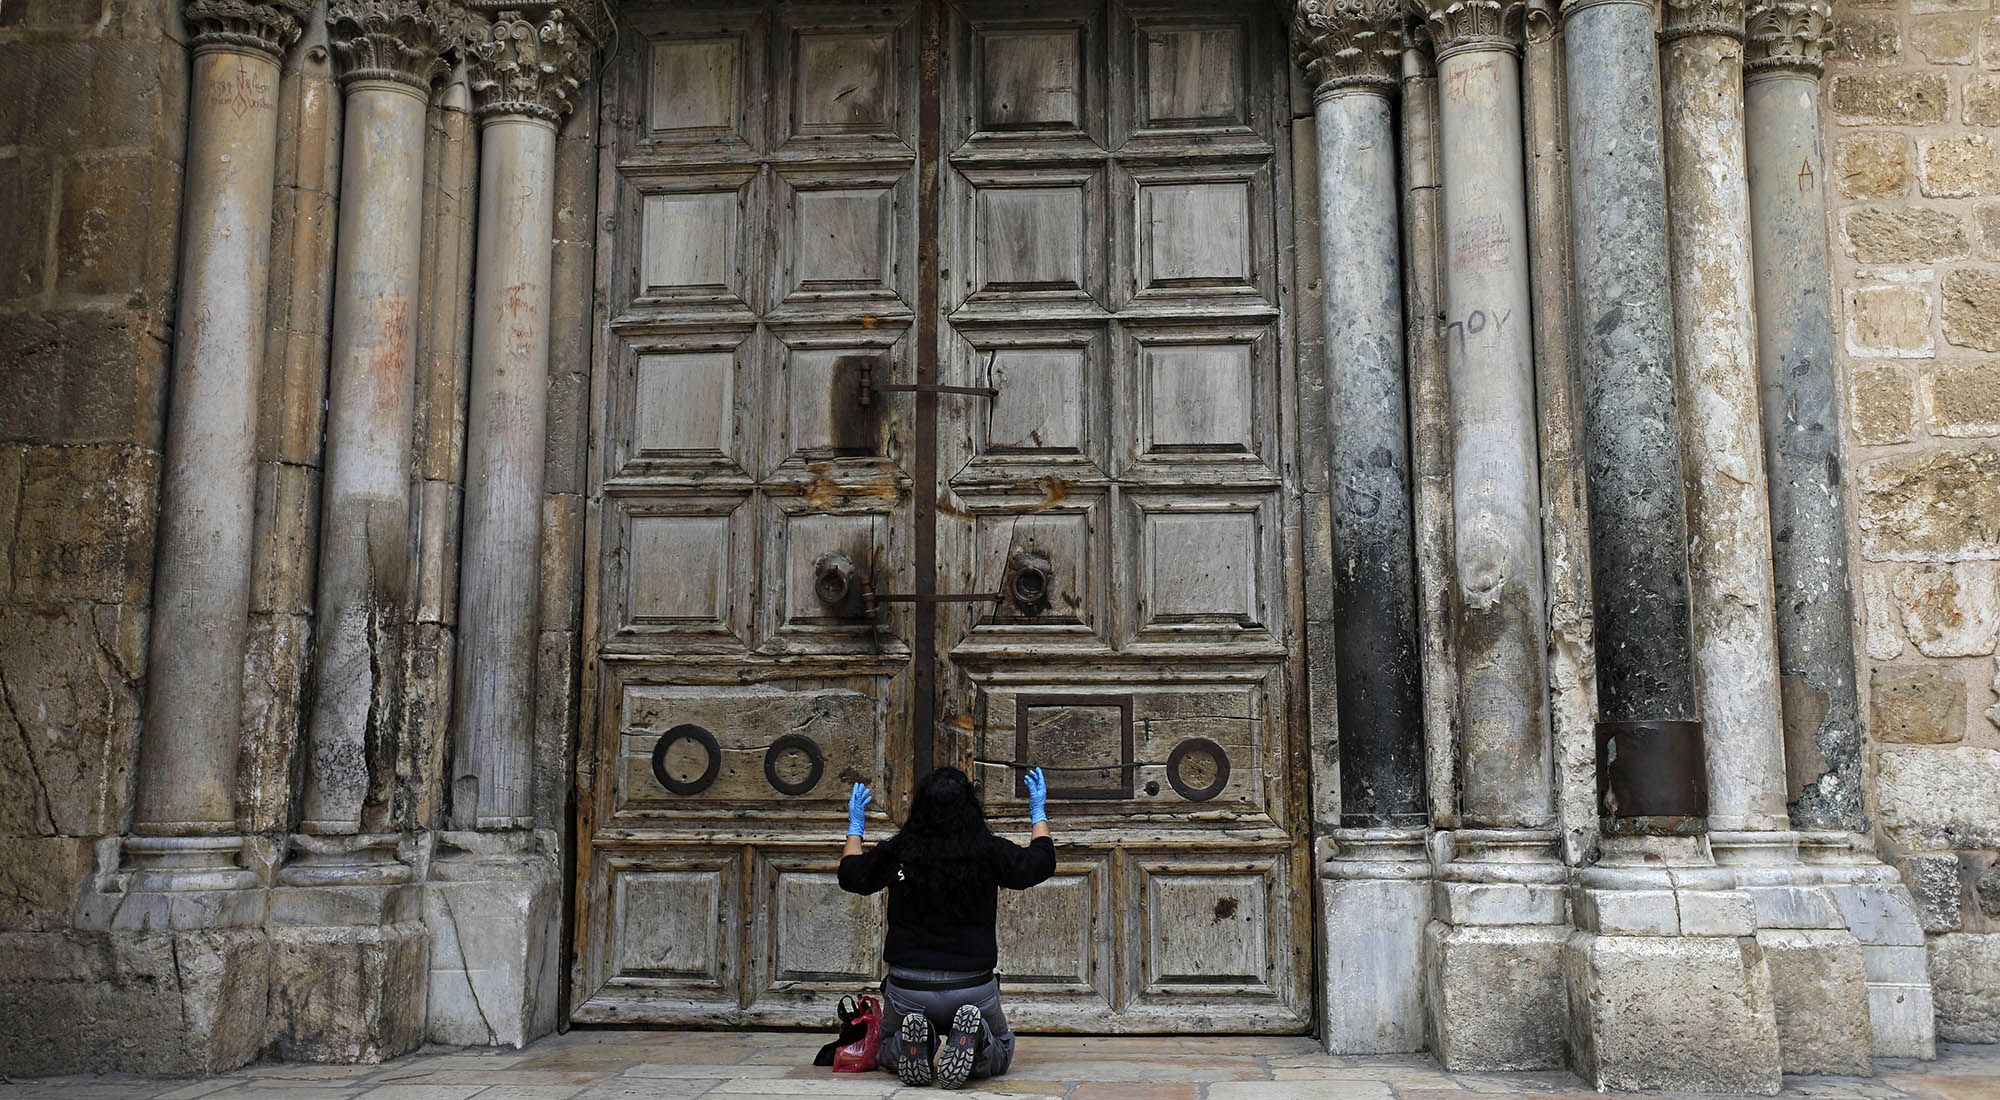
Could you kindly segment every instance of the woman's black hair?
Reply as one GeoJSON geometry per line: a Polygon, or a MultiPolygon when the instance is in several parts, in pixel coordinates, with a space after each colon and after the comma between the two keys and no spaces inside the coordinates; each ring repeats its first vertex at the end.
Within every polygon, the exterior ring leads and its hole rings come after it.
{"type": "Polygon", "coordinates": [[[989,840],[991,833],[976,790],[966,774],[951,766],[935,768],[917,784],[908,815],[901,830],[889,841],[901,872],[900,883],[919,895],[921,907],[945,919],[966,920],[978,912],[978,899],[983,892],[994,888],[989,840]]]}

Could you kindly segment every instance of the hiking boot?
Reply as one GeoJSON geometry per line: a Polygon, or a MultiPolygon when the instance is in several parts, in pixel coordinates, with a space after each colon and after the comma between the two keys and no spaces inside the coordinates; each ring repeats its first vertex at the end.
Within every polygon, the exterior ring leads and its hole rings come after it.
{"type": "Polygon", "coordinates": [[[905,1085],[918,1086],[930,1084],[934,1074],[931,1046],[934,1032],[928,1020],[922,1013],[911,1013],[904,1016],[897,1035],[896,1062],[898,1076],[905,1085]]]}
{"type": "Polygon", "coordinates": [[[983,1031],[983,1018],[978,1006],[968,1004],[958,1008],[953,1017],[951,1030],[937,1055],[936,1068],[938,1084],[944,1089],[959,1089],[965,1085],[974,1067],[983,1031]]]}

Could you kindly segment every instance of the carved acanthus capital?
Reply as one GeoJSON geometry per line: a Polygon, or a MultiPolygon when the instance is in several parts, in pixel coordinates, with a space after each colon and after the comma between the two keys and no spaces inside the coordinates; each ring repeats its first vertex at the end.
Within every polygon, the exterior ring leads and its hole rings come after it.
{"type": "Polygon", "coordinates": [[[1745,17],[1745,0],[1665,0],[1662,18],[1662,37],[1667,40],[1694,35],[1720,35],[1740,40],[1744,37],[1745,17]]]}
{"type": "Polygon", "coordinates": [[[516,11],[502,12],[489,24],[479,27],[466,45],[466,55],[476,114],[482,117],[498,114],[521,114],[557,123],[570,111],[584,74],[589,48],[560,7],[532,17],[516,11]]]}
{"type": "Polygon", "coordinates": [[[311,10],[310,0],[188,0],[182,12],[192,32],[196,48],[217,48],[256,51],[281,60],[289,46],[299,38],[303,21],[311,10]]]}
{"type": "Polygon", "coordinates": [[[1791,71],[1818,78],[1823,71],[1832,9],[1827,0],[1779,0],[1750,4],[1746,16],[1745,72],[1751,74],[1776,71],[1791,71]]]}
{"type": "Polygon", "coordinates": [[[445,69],[442,57],[455,40],[452,36],[460,17],[450,6],[437,0],[332,0],[327,11],[329,43],[338,61],[343,84],[364,80],[390,80],[426,90],[445,69]]]}
{"type": "Polygon", "coordinates": [[[1390,92],[1398,85],[1404,22],[1401,0],[1295,0],[1291,6],[1293,42],[1297,57],[1318,97],[1346,90],[1360,89],[1390,92]]]}
{"type": "Polygon", "coordinates": [[[1441,60],[1455,53],[1479,50],[1504,50],[1518,52],[1522,45],[1524,0],[1411,0],[1410,11],[1422,21],[1436,56],[1441,60]]]}

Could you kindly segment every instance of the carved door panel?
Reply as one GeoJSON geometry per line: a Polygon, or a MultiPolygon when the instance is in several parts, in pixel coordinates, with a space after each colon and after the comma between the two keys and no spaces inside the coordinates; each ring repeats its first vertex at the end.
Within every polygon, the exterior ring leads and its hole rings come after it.
{"type": "Polygon", "coordinates": [[[947,19],[944,383],[996,388],[994,399],[943,402],[939,588],[1003,593],[1000,604],[952,605],[940,613],[940,754],[979,776],[995,823],[1018,835],[1027,831],[1017,762],[1046,766],[1063,861],[1054,881],[1003,900],[1001,967],[1011,1015],[1029,1027],[1094,1031],[1301,1030],[1310,1021],[1311,921],[1296,647],[1296,520],[1284,476],[1292,460],[1289,347],[1279,291],[1278,202],[1285,194],[1284,37],[1265,5],[965,2],[947,19]]]}
{"type": "Polygon", "coordinates": [[[909,588],[912,524],[907,411],[890,402],[858,403],[858,361],[875,367],[877,383],[910,379],[914,361],[916,45],[912,5],[659,4],[620,7],[622,42],[604,79],[598,368],[594,389],[586,705],[579,761],[578,915],[571,1001],[576,1020],[760,1024],[820,1022],[837,996],[878,976],[882,904],[840,893],[833,878],[849,783],[871,781],[893,805],[908,798],[911,614],[900,606],[867,620],[817,588],[834,554],[881,587],[909,588]]]}

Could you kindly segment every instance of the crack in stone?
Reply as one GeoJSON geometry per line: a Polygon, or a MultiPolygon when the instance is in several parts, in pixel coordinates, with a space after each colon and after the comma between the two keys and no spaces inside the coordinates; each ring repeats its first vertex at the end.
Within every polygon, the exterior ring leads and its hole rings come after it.
{"type": "Polygon", "coordinates": [[[439,896],[443,902],[447,918],[452,924],[454,942],[458,949],[461,969],[465,976],[468,990],[488,1036],[488,1045],[497,1045],[499,1041],[481,1002],[465,952],[465,941],[462,935],[449,892],[439,890],[439,896]]]}
{"type": "Polygon", "coordinates": [[[47,822],[47,835],[58,835],[60,831],[54,818],[54,803],[34,751],[34,747],[4,672],[0,672],[0,701],[12,721],[28,767],[40,796],[41,815],[47,822]]]}
{"type": "Polygon", "coordinates": [[[174,978],[174,999],[180,1018],[180,1030],[179,1039],[185,1057],[193,1052],[187,1013],[187,998],[185,994],[186,980],[182,967],[179,950],[179,936],[169,933],[168,938],[170,957],[174,978]]]}

